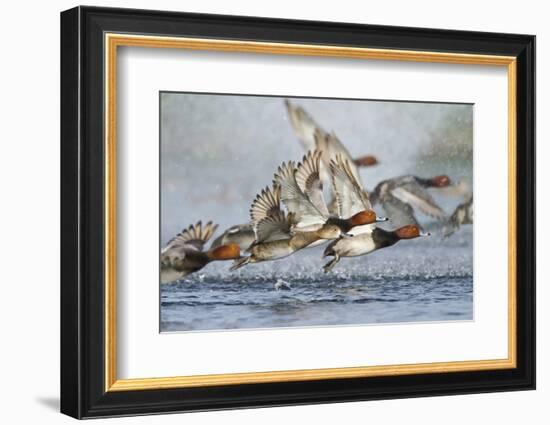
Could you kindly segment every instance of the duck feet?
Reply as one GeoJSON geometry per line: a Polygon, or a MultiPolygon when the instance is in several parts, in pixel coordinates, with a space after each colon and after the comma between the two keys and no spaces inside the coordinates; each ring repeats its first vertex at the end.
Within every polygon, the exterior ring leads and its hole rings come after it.
{"type": "Polygon", "coordinates": [[[331,271],[339,261],[341,256],[335,255],[333,259],[323,266],[323,269],[325,273],[327,273],[331,271]]]}

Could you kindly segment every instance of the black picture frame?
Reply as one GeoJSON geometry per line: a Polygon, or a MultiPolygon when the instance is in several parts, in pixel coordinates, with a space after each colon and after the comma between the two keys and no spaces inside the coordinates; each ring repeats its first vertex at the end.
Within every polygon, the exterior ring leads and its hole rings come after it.
{"type": "Polygon", "coordinates": [[[535,389],[535,37],[530,35],[490,33],[275,19],[88,7],[77,7],[61,13],[61,402],[61,412],[76,418],[81,418],[306,404],[535,389]],[[132,33],[287,43],[299,43],[442,52],[516,56],[517,62],[517,367],[513,369],[340,379],[132,391],[105,392],[104,296],[104,147],[102,143],[104,132],[104,32],[132,33]]]}

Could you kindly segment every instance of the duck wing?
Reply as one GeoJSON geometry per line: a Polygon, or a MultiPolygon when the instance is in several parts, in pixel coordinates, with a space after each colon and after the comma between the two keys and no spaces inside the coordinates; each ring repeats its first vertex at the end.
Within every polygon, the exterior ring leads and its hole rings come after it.
{"type": "Polygon", "coordinates": [[[296,168],[292,160],[287,163],[283,163],[278,169],[274,177],[274,184],[280,188],[282,201],[292,215],[297,229],[304,228],[310,228],[324,224],[328,216],[319,211],[309,198],[300,188],[295,178],[296,168]]]}
{"type": "Polygon", "coordinates": [[[416,225],[420,227],[414,215],[414,211],[411,205],[400,200],[388,192],[382,197],[378,199],[393,226],[398,228],[407,225],[416,225]]]}
{"type": "Polygon", "coordinates": [[[321,160],[322,160],[327,169],[330,169],[330,162],[338,156],[341,156],[343,160],[347,160],[349,164],[349,168],[355,180],[361,185],[362,184],[359,172],[348,150],[342,143],[334,133],[328,133],[318,128],[315,134],[315,145],[316,149],[322,152],[321,160]]]}
{"type": "Polygon", "coordinates": [[[367,209],[373,209],[367,193],[363,189],[353,172],[349,160],[340,155],[336,155],[336,159],[331,159],[330,166],[332,185],[336,200],[339,218],[348,218],[361,211],[367,209]]]}
{"type": "Polygon", "coordinates": [[[280,209],[280,199],[281,189],[279,185],[272,188],[266,187],[254,200],[250,209],[250,214],[255,235],[255,244],[272,240],[286,239],[290,237],[291,216],[285,216],[284,212],[280,209]]]}
{"type": "Polygon", "coordinates": [[[188,249],[198,251],[202,251],[205,245],[215,232],[218,226],[210,221],[203,226],[201,220],[195,224],[190,226],[182,231],[168,242],[166,246],[162,249],[161,253],[165,253],[180,248],[188,249]]]}
{"type": "MultiPolygon", "coordinates": [[[[212,249],[228,243],[236,243],[232,241],[236,238],[238,243],[241,247],[243,249],[243,242],[240,242],[239,239],[246,241],[246,235],[253,234],[253,227],[251,223],[244,224],[240,224],[234,225],[225,230],[222,234],[213,240],[209,248],[212,249]]],[[[245,248],[249,246],[247,245],[245,248]]]]}
{"type": "Polygon", "coordinates": [[[256,226],[256,238],[255,243],[268,242],[278,240],[289,239],[291,230],[292,219],[290,215],[287,217],[283,211],[278,211],[277,213],[263,219],[258,222],[256,226]]]}
{"type": "Polygon", "coordinates": [[[256,196],[250,208],[250,217],[253,225],[257,224],[261,220],[272,215],[277,214],[280,210],[280,197],[281,189],[277,186],[272,187],[274,188],[267,187],[261,191],[261,193],[256,196]]]}
{"type": "Polygon", "coordinates": [[[207,254],[203,252],[204,247],[214,234],[218,226],[214,224],[210,221],[203,226],[201,220],[195,224],[190,226],[171,239],[161,251],[160,257],[161,277],[161,283],[165,283],[176,280],[190,273],[203,267],[207,258],[207,254]]]}
{"type": "Polygon", "coordinates": [[[320,177],[320,169],[321,151],[309,151],[307,155],[304,156],[302,162],[298,164],[295,174],[295,178],[300,190],[304,193],[323,216],[328,217],[329,213],[323,194],[323,184],[320,177]]]}
{"type": "Polygon", "coordinates": [[[292,127],[296,135],[306,151],[315,150],[315,140],[314,135],[317,125],[310,115],[301,107],[293,105],[289,100],[285,100],[285,104],[292,127]]]}
{"type": "Polygon", "coordinates": [[[392,195],[403,202],[408,204],[426,214],[439,220],[447,220],[447,215],[436,203],[426,189],[415,180],[407,180],[402,183],[395,186],[391,191],[392,195]]]}
{"type": "Polygon", "coordinates": [[[334,133],[328,133],[320,126],[315,121],[303,108],[292,104],[289,100],[285,100],[285,104],[294,132],[306,151],[320,150],[322,164],[319,169],[320,179],[327,184],[330,180],[330,175],[329,171],[330,161],[340,154],[350,162],[350,167],[356,179],[361,182],[360,176],[357,168],[348,150],[334,133]]]}
{"type": "Polygon", "coordinates": [[[444,236],[447,237],[454,233],[461,225],[466,224],[473,224],[473,197],[472,195],[468,201],[457,206],[455,210],[447,222],[444,231],[444,236]]]}
{"type": "Polygon", "coordinates": [[[182,262],[186,256],[186,251],[185,246],[181,245],[179,246],[173,246],[169,249],[164,249],[161,251],[160,260],[161,268],[172,268],[174,261],[182,262]]]}

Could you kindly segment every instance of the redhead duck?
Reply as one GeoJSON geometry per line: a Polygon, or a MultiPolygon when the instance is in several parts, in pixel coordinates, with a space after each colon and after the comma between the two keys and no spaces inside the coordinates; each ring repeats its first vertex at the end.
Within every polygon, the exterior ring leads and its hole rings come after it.
{"type": "MultiPolygon", "coordinates": [[[[295,223],[293,227],[294,232],[317,229],[326,224],[335,224],[345,233],[358,226],[367,225],[380,221],[385,221],[385,218],[378,217],[371,207],[367,196],[363,191],[363,195],[368,202],[357,203],[355,208],[340,209],[336,215],[329,212],[323,196],[323,187],[319,172],[321,155],[319,151],[310,151],[296,167],[293,161],[282,164],[275,175],[274,183],[281,188],[281,198],[289,212],[293,214],[295,223]]],[[[337,181],[333,179],[333,192],[340,191],[337,181]]],[[[348,172],[352,173],[348,162],[348,172]]]]}
{"type": "MultiPolygon", "coordinates": [[[[323,187],[319,177],[319,173],[321,153],[317,150],[304,156],[302,162],[295,166],[294,162],[284,163],[279,167],[278,172],[275,176],[275,184],[284,187],[284,194],[283,201],[289,210],[294,213],[295,221],[293,231],[300,231],[304,227],[312,226],[305,230],[310,230],[321,227],[325,222],[338,225],[344,233],[357,226],[385,220],[376,216],[375,212],[371,210],[357,211],[354,216],[344,217],[329,213],[323,197],[323,187]]],[[[253,224],[244,224],[234,225],[228,229],[212,243],[212,248],[222,244],[235,243],[239,245],[244,252],[254,241],[255,237],[253,224]]],[[[314,246],[325,241],[319,240],[314,246]]]]}
{"type": "Polygon", "coordinates": [[[411,175],[381,181],[370,194],[372,203],[381,205],[394,226],[401,226],[409,224],[413,224],[420,227],[414,213],[416,209],[438,220],[447,220],[447,214],[438,206],[426,189],[433,188],[447,188],[451,183],[450,178],[445,175],[441,175],[429,178],[423,178],[411,175]]]}
{"type": "Polygon", "coordinates": [[[253,227],[251,223],[244,224],[240,224],[232,226],[226,230],[212,242],[211,249],[222,245],[229,244],[235,244],[239,246],[241,250],[245,250],[255,241],[255,236],[253,227]]]}
{"type": "Polygon", "coordinates": [[[322,154],[323,167],[321,167],[321,177],[322,181],[327,182],[330,177],[328,170],[330,160],[339,154],[348,160],[352,166],[356,178],[360,181],[356,167],[367,167],[377,165],[378,161],[376,157],[372,155],[368,155],[353,159],[346,148],[334,133],[328,133],[323,130],[303,108],[292,104],[289,100],[285,100],[285,104],[291,124],[296,135],[306,151],[320,150],[322,154]]]}
{"type": "MultiPolygon", "coordinates": [[[[341,257],[350,257],[364,255],[381,248],[395,244],[399,239],[409,239],[423,235],[418,226],[406,226],[393,231],[388,231],[378,228],[374,223],[354,228],[349,232],[353,237],[330,242],[325,251],[323,257],[334,256],[332,260],[323,267],[324,271],[328,272],[337,264],[341,257]]],[[[359,208],[371,208],[369,197],[354,177],[348,161],[340,155],[331,161],[330,167],[337,204],[341,214],[351,214],[359,208]]]]}
{"type": "Polygon", "coordinates": [[[474,212],[473,201],[473,196],[470,196],[469,200],[457,206],[457,207],[449,219],[445,227],[444,232],[444,237],[448,237],[454,233],[462,225],[469,224],[473,224],[473,216],[474,212]]]}
{"type": "Polygon", "coordinates": [[[190,225],[171,240],[167,244],[161,251],[160,261],[161,275],[161,283],[168,283],[177,280],[201,269],[212,261],[221,260],[232,260],[240,258],[240,249],[238,245],[234,244],[229,244],[223,245],[204,251],[204,246],[215,232],[218,226],[209,221],[204,227],[200,221],[194,225],[190,225]]]}
{"type": "Polygon", "coordinates": [[[323,257],[331,256],[335,257],[327,263],[323,268],[325,272],[329,272],[340,261],[341,257],[353,257],[365,255],[376,250],[391,246],[404,239],[412,239],[424,236],[429,236],[429,233],[423,233],[417,225],[406,225],[395,230],[389,231],[375,226],[371,231],[352,237],[331,242],[324,251],[323,257]]]}
{"type": "Polygon", "coordinates": [[[276,185],[272,188],[266,187],[256,198],[251,207],[251,218],[254,226],[256,238],[253,244],[246,250],[250,255],[237,260],[233,264],[230,270],[235,270],[248,264],[279,259],[286,257],[301,249],[306,247],[319,240],[328,240],[340,238],[343,233],[339,227],[333,224],[324,224],[312,230],[293,232],[292,229],[295,223],[293,213],[285,214],[280,207],[281,187],[276,185]]]}

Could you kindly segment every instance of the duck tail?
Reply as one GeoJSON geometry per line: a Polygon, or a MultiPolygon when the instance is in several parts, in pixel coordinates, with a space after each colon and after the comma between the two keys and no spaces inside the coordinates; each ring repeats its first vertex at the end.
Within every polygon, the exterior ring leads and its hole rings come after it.
{"type": "Polygon", "coordinates": [[[230,271],[233,271],[238,269],[250,263],[251,259],[251,256],[247,256],[236,260],[234,262],[230,269],[230,271]]]}

